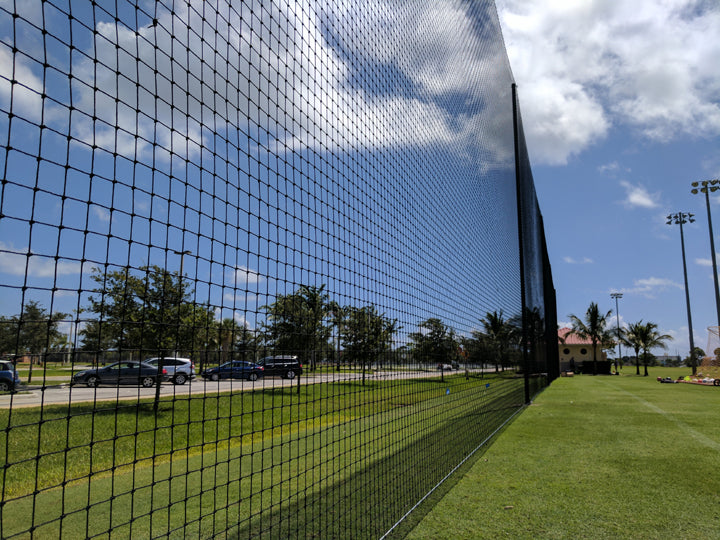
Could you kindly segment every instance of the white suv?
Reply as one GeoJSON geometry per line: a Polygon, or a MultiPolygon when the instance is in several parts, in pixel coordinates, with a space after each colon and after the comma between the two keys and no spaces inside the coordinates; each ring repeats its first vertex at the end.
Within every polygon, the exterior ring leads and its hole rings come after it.
{"type": "Polygon", "coordinates": [[[194,379],[196,375],[194,368],[194,364],[189,358],[169,357],[164,358],[148,358],[145,362],[155,367],[159,368],[162,361],[162,368],[166,369],[170,380],[177,385],[181,385],[190,380],[194,379]]]}

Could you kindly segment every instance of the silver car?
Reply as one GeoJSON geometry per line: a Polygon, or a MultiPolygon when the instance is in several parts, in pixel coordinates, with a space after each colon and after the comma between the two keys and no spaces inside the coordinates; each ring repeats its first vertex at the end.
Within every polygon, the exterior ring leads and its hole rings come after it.
{"type": "Polygon", "coordinates": [[[190,358],[171,357],[159,358],[149,358],[144,362],[159,368],[162,361],[162,368],[167,370],[170,381],[177,385],[185,384],[189,380],[196,378],[196,374],[194,368],[194,364],[190,358]]]}

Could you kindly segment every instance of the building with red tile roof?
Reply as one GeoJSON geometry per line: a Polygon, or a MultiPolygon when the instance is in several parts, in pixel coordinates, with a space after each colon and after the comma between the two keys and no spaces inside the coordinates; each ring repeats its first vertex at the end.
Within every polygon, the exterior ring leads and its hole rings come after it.
{"type": "MultiPolygon", "coordinates": [[[[560,360],[560,371],[579,371],[582,363],[586,361],[592,362],[592,340],[582,338],[575,334],[568,335],[571,329],[569,328],[559,328],[558,333],[560,360]]],[[[597,353],[597,361],[603,361],[607,360],[607,355],[602,350],[601,346],[598,344],[597,353]]]]}

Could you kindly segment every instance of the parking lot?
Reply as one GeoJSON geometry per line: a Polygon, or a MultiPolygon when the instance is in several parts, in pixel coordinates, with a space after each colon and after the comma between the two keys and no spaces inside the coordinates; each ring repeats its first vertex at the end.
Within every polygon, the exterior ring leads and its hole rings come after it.
{"type": "MultiPolygon", "coordinates": [[[[15,407],[29,407],[45,405],[101,401],[132,400],[154,398],[156,391],[155,387],[147,388],[136,386],[101,386],[93,389],[83,385],[70,386],[65,379],[58,381],[48,377],[43,385],[41,379],[34,379],[32,385],[24,385],[14,394],[0,394],[0,408],[15,407]]],[[[217,381],[207,381],[199,377],[183,385],[176,385],[166,382],[161,385],[160,394],[162,398],[170,398],[174,396],[186,396],[192,394],[209,394],[233,391],[246,391],[285,387],[301,384],[313,384],[362,380],[363,374],[358,372],[329,372],[318,374],[303,375],[293,380],[288,380],[277,377],[264,377],[254,382],[240,379],[229,379],[217,381]]],[[[396,378],[440,377],[440,372],[435,370],[425,371],[368,371],[364,377],[369,380],[396,378]]],[[[444,375],[456,375],[464,371],[452,371],[444,375]]],[[[479,372],[481,369],[473,369],[472,372],[479,372]]]]}

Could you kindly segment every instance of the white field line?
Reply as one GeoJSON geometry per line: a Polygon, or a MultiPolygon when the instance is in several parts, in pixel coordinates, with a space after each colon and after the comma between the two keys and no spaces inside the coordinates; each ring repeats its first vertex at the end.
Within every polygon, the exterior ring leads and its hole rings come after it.
{"type": "MultiPolygon", "coordinates": [[[[712,449],[716,450],[720,450],[720,443],[708,437],[702,433],[694,429],[670,413],[651,403],[631,392],[613,385],[613,388],[630,396],[643,405],[654,412],[661,415],[676,425],[699,443],[712,449]]],[[[604,385],[609,383],[602,381],[604,385]]]]}

